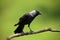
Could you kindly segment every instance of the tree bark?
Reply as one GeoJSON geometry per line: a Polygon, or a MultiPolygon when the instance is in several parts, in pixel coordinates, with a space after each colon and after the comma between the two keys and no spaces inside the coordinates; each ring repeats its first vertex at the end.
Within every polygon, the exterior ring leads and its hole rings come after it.
{"type": "Polygon", "coordinates": [[[33,32],[30,32],[18,33],[11,35],[9,37],[8,36],[6,40],[11,40],[13,38],[21,36],[34,34],[40,33],[48,31],[55,32],[60,32],[60,30],[53,29],[51,28],[47,28],[33,32]]]}

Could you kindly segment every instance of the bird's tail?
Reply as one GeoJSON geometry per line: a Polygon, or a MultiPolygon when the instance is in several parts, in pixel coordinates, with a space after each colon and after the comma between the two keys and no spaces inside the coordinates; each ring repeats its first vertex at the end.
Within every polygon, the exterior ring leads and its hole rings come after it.
{"type": "Polygon", "coordinates": [[[16,35],[16,33],[20,33],[24,31],[23,30],[24,26],[23,25],[19,25],[21,26],[18,26],[14,32],[16,35]]]}

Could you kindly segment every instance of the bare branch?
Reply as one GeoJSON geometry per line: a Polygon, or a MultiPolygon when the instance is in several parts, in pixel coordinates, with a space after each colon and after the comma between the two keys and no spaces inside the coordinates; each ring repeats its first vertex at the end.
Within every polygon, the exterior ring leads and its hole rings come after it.
{"type": "Polygon", "coordinates": [[[11,40],[13,38],[26,35],[35,34],[44,32],[48,31],[55,32],[60,32],[60,30],[58,30],[50,28],[46,28],[44,29],[33,32],[30,32],[18,33],[12,35],[7,38],[7,40],[11,40]]]}

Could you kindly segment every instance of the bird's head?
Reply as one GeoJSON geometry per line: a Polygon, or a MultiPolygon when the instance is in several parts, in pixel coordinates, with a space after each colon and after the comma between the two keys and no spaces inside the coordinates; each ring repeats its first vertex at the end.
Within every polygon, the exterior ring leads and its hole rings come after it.
{"type": "Polygon", "coordinates": [[[41,11],[40,13],[37,9],[36,11],[35,9],[36,15],[41,15],[41,11]]]}
{"type": "Polygon", "coordinates": [[[35,16],[41,15],[41,14],[38,10],[34,10],[28,13],[30,14],[30,15],[34,17],[35,16]]]}
{"type": "Polygon", "coordinates": [[[28,13],[32,16],[32,17],[37,16],[42,14],[37,10],[34,10],[28,13]]]}

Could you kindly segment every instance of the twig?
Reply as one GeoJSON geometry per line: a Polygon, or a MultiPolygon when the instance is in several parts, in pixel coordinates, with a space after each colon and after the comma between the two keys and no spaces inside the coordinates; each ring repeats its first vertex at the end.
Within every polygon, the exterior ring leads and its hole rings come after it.
{"type": "Polygon", "coordinates": [[[30,32],[18,33],[12,35],[7,38],[7,40],[11,40],[13,38],[26,35],[35,34],[44,32],[48,31],[55,32],[60,32],[60,30],[56,30],[51,28],[47,28],[33,32],[30,32]]]}

